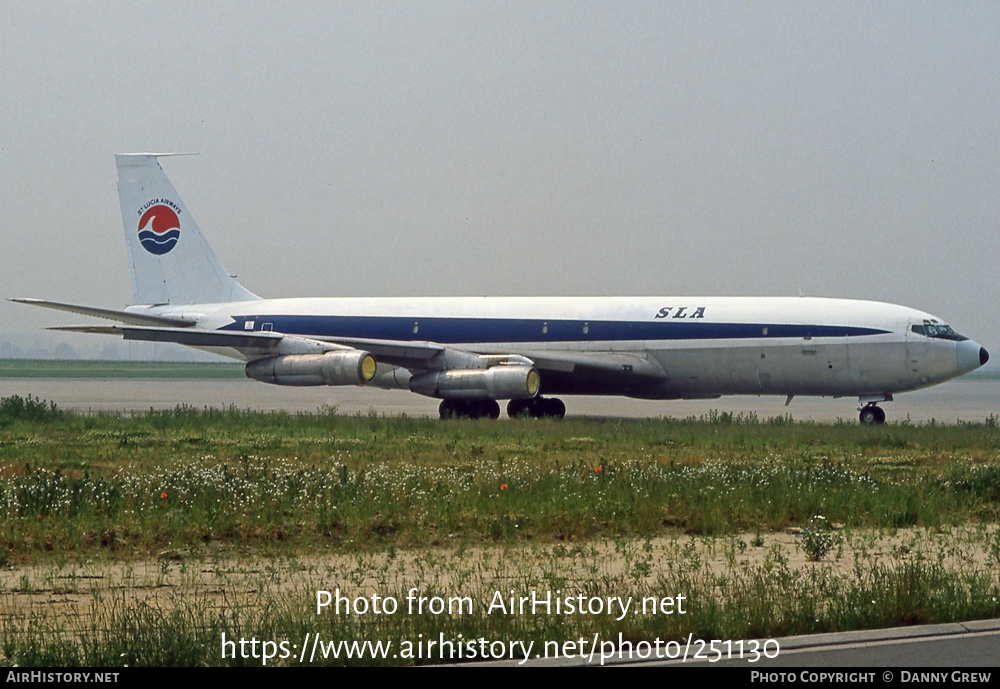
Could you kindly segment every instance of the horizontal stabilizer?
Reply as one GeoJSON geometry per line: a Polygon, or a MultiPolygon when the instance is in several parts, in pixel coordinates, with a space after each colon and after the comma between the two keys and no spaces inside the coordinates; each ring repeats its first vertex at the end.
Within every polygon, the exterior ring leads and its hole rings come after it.
{"type": "Polygon", "coordinates": [[[150,315],[134,312],[100,308],[33,298],[10,298],[9,301],[69,312],[117,321],[132,325],[155,325],[185,327],[192,327],[196,321],[182,318],[150,315]]]}

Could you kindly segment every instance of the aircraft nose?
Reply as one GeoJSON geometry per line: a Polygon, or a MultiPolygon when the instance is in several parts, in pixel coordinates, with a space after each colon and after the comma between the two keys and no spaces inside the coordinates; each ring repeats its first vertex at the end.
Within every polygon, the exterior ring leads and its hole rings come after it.
{"type": "Polygon", "coordinates": [[[971,340],[966,340],[958,343],[957,352],[957,367],[960,375],[976,369],[986,364],[989,358],[988,350],[971,340]]]}

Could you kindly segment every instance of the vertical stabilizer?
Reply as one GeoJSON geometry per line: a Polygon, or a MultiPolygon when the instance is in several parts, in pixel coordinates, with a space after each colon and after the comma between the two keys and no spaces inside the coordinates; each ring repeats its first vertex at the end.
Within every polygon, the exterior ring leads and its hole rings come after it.
{"type": "Polygon", "coordinates": [[[116,158],[119,179],[118,190],[131,271],[134,304],[183,304],[228,302],[254,300],[260,298],[244,288],[224,269],[185,205],[158,163],[156,154],[119,154],[116,158]]]}

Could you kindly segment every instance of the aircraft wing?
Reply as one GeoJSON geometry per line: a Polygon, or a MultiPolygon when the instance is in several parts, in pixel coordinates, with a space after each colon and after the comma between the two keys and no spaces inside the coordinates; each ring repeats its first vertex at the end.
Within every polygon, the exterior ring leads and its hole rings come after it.
{"type": "Polygon", "coordinates": [[[473,352],[434,342],[341,337],[320,339],[271,331],[210,330],[195,327],[185,320],[36,300],[16,300],[23,302],[105,318],[132,321],[114,325],[76,325],[51,327],[51,330],[122,336],[126,340],[174,343],[201,348],[226,348],[237,351],[248,360],[272,356],[340,350],[358,350],[368,352],[380,362],[414,371],[445,370],[456,368],[481,368],[507,363],[533,366],[538,369],[549,387],[570,392],[606,392],[636,391],[663,383],[669,378],[660,364],[640,353],[559,351],[549,350],[502,354],[473,352]]]}
{"type": "Polygon", "coordinates": [[[297,349],[296,344],[308,345],[310,349],[328,350],[341,349],[355,349],[369,352],[380,361],[391,365],[412,368],[427,368],[429,359],[448,349],[444,346],[435,343],[355,338],[339,338],[332,340],[310,338],[270,331],[253,331],[213,330],[188,327],[163,327],[125,324],[121,325],[73,325],[52,327],[48,330],[122,336],[126,340],[174,343],[197,347],[224,347],[238,350],[249,358],[286,353],[297,349]],[[283,342],[287,343],[283,347],[278,344],[283,342]]]}
{"type": "Polygon", "coordinates": [[[196,328],[196,318],[155,315],[32,298],[9,298],[10,301],[121,322],[125,325],[103,326],[77,325],[50,327],[49,330],[123,336],[126,340],[165,342],[197,347],[224,347],[236,349],[250,358],[267,355],[277,348],[277,343],[287,338],[314,344],[326,349],[359,349],[367,351],[390,365],[425,368],[428,360],[446,349],[443,345],[426,342],[406,342],[359,338],[347,338],[332,340],[321,340],[296,336],[287,336],[279,332],[212,330],[196,328]]]}
{"type": "Polygon", "coordinates": [[[157,342],[168,342],[197,347],[227,347],[239,349],[267,349],[276,346],[285,336],[279,333],[267,332],[242,332],[188,328],[155,327],[130,325],[86,326],[53,326],[49,330],[116,335],[122,336],[127,340],[133,340],[157,342]]]}

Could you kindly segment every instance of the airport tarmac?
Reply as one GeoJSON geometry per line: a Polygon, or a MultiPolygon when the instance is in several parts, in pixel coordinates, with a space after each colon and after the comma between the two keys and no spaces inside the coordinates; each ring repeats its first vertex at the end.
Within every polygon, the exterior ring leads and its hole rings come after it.
{"type": "MultiPolygon", "coordinates": [[[[183,404],[199,407],[255,409],[264,411],[313,412],[326,407],[335,407],[342,414],[406,415],[413,417],[437,417],[438,401],[405,391],[352,387],[314,387],[300,388],[269,385],[247,379],[155,379],[11,378],[0,380],[0,397],[13,395],[32,396],[56,403],[59,407],[87,412],[168,409],[183,404]]],[[[797,397],[786,407],[784,397],[766,396],[726,397],[708,400],[647,401],[616,397],[566,396],[567,416],[603,416],[629,418],[698,417],[715,411],[739,414],[757,414],[760,419],[789,415],[793,420],[831,422],[842,420],[856,423],[858,403],[854,398],[797,397]]],[[[897,395],[895,401],[883,404],[889,422],[981,422],[991,416],[1000,415],[1000,381],[975,377],[955,380],[927,389],[897,395]]]]}

